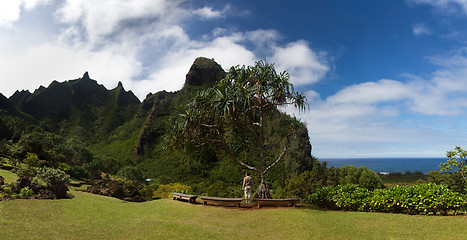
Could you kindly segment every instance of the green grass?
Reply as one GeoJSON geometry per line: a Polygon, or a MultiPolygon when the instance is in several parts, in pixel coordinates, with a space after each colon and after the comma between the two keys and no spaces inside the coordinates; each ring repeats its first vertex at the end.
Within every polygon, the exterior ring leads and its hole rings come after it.
{"type": "Polygon", "coordinates": [[[0,169],[0,177],[1,175],[4,179],[5,183],[10,183],[15,182],[18,178],[18,176],[16,174],[6,170],[0,169]]]}
{"type": "Polygon", "coordinates": [[[80,192],[73,191],[74,199],[58,200],[16,200],[0,202],[0,239],[169,239],[291,239],[463,239],[467,233],[467,218],[463,216],[436,217],[432,216],[415,216],[396,214],[364,213],[314,210],[300,207],[294,208],[271,208],[251,210],[194,205],[169,199],[165,199],[142,203],[125,202],[117,199],[80,192]]]}
{"type": "Polygon", "coordinates": [[[417,181],[422,180],[427,180],[428,176],[429,175],[419,174],[404,174],[400,175],[379,175],[382,180],[384,185],[386,186],[393,187],[399,185],[410,185],[417,184],[417,181]]]}

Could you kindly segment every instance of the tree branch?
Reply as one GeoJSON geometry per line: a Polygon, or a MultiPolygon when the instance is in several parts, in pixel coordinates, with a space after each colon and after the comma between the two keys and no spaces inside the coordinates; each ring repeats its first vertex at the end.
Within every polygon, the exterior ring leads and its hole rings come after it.
{"type": "Polygon", "coordinates": [[[237,158],[232,151],[228,146],[228,145],[221,141],[219,143],[223,149],[227,152],[234,161],[241,166],[242,166],[250,170],[251,170],[255,171],[260,172],[257,168],[251,166],[245,163],[244,163],[237,158]]]}
{"type": "MultiPolygon", "coordinates": [[[[282,160],[290,145],[290,140],[288,136],[287,138],[287,142],[278,158],[277,158],[275,162],[274,162],[270,165],[264,170],[263,174],[265,174],[273,167],[282,160]]],[[[295,134],[293,139],[296,139],[296,135],[295,134]]],[[[293,134],[292,132],[291,135],[293,134]]]]}

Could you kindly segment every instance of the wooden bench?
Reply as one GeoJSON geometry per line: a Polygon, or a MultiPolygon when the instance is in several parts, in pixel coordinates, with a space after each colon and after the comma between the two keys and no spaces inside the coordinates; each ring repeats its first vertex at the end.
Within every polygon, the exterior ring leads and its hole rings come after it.
{"type": "Polygon", "coordinates": [[[196,203],[196,198],[197,200],[198,195],[193,195],[178,193],[172,193],[174,201],[175,200],[185,200],[191,203],[196,203]]]}
{"type": "Polygon", "coordinates": [[[224,198],[214,197],[202,196],[200,197],[203,201],[204,205],[207,205],[208,203],[217,205],[228,206],[234,205],[238,207],[240,207],[240,202],[244,199],[242,198],[224,198]]]}
{"type": "Polygon", "coordinates": [[[288,198],[286,199],[255,199],[258,203],[258,208],[260,208],[262,206],[295,206],[296,202],[300,201],[299,200],[298,198],[288,198]]]}

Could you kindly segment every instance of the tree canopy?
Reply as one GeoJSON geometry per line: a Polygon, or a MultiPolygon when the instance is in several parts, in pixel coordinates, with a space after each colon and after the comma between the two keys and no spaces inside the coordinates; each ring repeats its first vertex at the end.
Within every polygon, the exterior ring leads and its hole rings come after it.
{"type": "Polygon", "coordinates": [[[273,64],[269,64],[265,61],[259,61],[253,66],[237,66],[230,68],[225,78],[220,81],[213,87],[197,93],[186,105],[182,113],[178,117],[171,135],[171,142],[177,146],[188,143],[198,147],[207,145],[223,151],[238,164],[248,169],[259,173],[263,183],[265,174],[273,167],[283,159],[291,141],[296,137],[295,130],[299,122],[294,118],[288,118],[280,123],[280,126],[267,126],[267,122],[279,114],[278,107],[292,105],[300,110],[306,110],[306,99],[304,95],[297,92],[289,81],[290,75],[285,72],[277,73],[273,64]],[[274,137],[265,135],[265,127],[273,128],[274,137]],[[275,157],[271,156],[277,149],[281,149],[275,157]]]}

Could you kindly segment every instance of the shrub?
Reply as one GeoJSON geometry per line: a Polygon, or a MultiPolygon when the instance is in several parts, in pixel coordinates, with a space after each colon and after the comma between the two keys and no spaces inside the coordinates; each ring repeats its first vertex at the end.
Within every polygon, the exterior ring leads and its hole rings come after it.
{"type": "Polygon", "coordinates": [[[35,176],[36,176],[38,169],[39,168],[35,167],[22,163],[18,163],[12,171],[18,175],[18,176],[31,178],[35,176]]]}
{"type": "Polygon", "coordinates": [[[335,194],[337,187],[338,186],[323,186],[325,187],[318,188],[315,193],[311,194],[306,197],[305,198],[305,203],[316,206],[322,208],[333,209],[337,209],[337,207],[335,203],[332,198],[335,194]]]}
{"type": "Polygon", "coordinates": [[[465,211],[467,207],[467,197],[459,193],[453,191],[443,185],[430,183],[408,186],[399,186],[394,188],[384,189],[378,189],[371,191],[351,184],[334,187],[323,187],[307,197],[306,203],[320,207],[325,207],[331,209],[337,209],[359,211],[386,212],[397,213],[422,214],[436,214],[440,213],[444,215],[451,211],[465,211]]]}
{"type": "Polygon", "coordinates": [[[19,196],[24,197],[30,197],[34,196],[34,191],[28,186],[25,187],[20,190],[19,196]]]}
{"type": "Polygon", "coordinates": [[[143,180],[143,176],[141,172],[137,167],[130,166],[126,166],[119,170],[117,174],[117,175],[121,177],[128,178],[126,179],[133,180],[138,182],[142,182],[143,180]]]}
{"type": "Polygon", "coordinates": [[[352,166],[344,166],[340,168],[334,168],[326,169],[325,165],[313,164],[313,171],[306,171],[295,177],[287,180],[284,189],[284,195],[288,197],[297,197],[304,198],[309,194],[313,193],[323,185],[340,185],[344,186],[350,184],[357,185],[362,188],[372,190],[384,187],[381,178],[371,170],[363,166],[359,168],[352,166]]]}
{"type": "Polygon", "coordinates": [[[70,172],[71,177],[78,179],[85,180],[90,178],[90,174],[86,169],[84,166],[72,166],[70,172]]]}
{"type": "Polygon", "coordinates": [[[172,192],[176,192],[188,194],[191,193],[191,189],[192,189],[190,186],[181,184],[179,183],[169,183],[171,184],[160,185],[154,193],[153,198],[169,198],[173,197],[172,194],[172,192]]]}
{"type": "Polygon", "coordinates": [[[65,172],[70,172],[71,168],[68,164],[64,163],[63,164],[62,162],[58,164],[58,169],[59,169],[65,172]]]}
{"type": "Polygon", "coordinates": [[[346,184],[348,185],[339,186],[332,197],[332,199],[335,203],[338,208],[345,210],[360,211],[364,211],[367,209],[367,205],[368,200],[367,199],[370,195],[370,191],[367,189],[359,187],[353,184],[346,184]]]}
{"type": "Polygon", "coordinates": [[[456,192],[462,193],[466,193],[466,186],[465,181],[464,181],[460,172],[446,173],[442,173],[439,171],[431,171],[428,173],[428,177],[427,181],[431,183],[440,184],[442,184],[446,186],[450,189],[456,192]]]}
{"type": "Polygon", "coordinates": [[[36,177],[41,180],[48,186],[54,186],[60,184],[68,184],[70,181],[70,176],[63,171],[62,170],[46,167],[44,167],[40,169],[39,170],[36,177]]]}
{"type": "Polygon", "coordinates": [[[2,196],[7,197],[15,195],[14,188],[14,183],[10,183],[10,184],[3,185],[1,188],[2,192],[2,196]]]}

